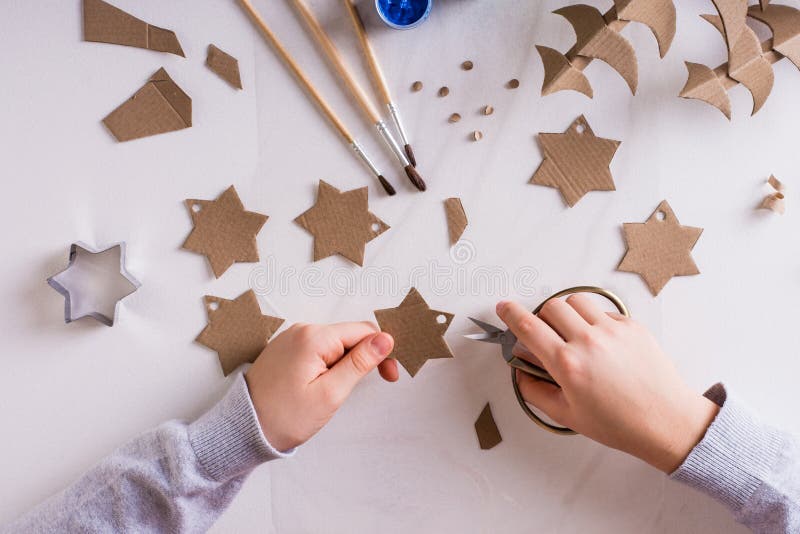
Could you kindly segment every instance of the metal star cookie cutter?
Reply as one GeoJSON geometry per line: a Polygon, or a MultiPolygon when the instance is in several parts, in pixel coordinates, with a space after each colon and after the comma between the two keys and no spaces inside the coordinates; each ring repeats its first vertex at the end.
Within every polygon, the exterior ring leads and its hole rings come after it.
{"type": "Polygon", "coordinates": [[[70,248],[68,265],[65,269],[47,279],[47,283],[65,298],[65,323],[69,323],[86,317],[90,317],[107,326],[112,327],[117,319],[120,302],[141,287],[141,283],[129,273],[126,267],[126,242],[120,242],[102,249],[92,247],[82,242],[74,242],[70,248]],[[117,248],[119,249],[119,273],[133,288],[126,294],[116,299],[113,316],[94,310],[78,315],[73,314],[72,306],[73,296],[67,286],[58,281],[58,277],[73,268],[77,261],[79,249],[93,255],[105,253],[117,248]]]}

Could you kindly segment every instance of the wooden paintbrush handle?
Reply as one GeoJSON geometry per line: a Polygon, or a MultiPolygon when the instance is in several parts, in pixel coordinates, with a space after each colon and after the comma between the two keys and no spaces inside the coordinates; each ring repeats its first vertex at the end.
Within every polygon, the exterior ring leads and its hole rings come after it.
{"type": "Polygon", "coordinates": [[[308,26],[316,42],[322,49],[332,66],[356,100],[362,110],[373,125],[381,120],[380,115],[366,93],[352,75],[334,44],[303,0],[290,0],[308,26]]]}
{"type": "Polygon", "coordinates": [[[370,71],[372,75],[373,84],[383,100],[384,104],[391,105],[392,101],[387,82],[381,68],[376,55],[369,41],[364,23],[356,7],[351,0],[343,0],[346,8],[350,15],[352,22],[370,71]]]}
{"type": "Polygon", "coordinates": [[[350,144],[354,143],[354,139],[352,135],[340,119],[316,89],[308,78],[289,53],[283,46],[275,35],[269,28],[263,19],[254,8],[249,0],[239,0],[240,4],[249,16],[252,21],[259,29],[265,38],[306,91],[310,97],[314,100],[320,109],[337,130],[345,139],[350,144]]]}

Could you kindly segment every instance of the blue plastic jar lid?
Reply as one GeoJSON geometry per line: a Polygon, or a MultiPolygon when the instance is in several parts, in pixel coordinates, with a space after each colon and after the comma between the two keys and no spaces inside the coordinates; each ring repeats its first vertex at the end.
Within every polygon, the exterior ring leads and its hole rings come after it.
{"type": "Polygon", "coordinates": [[[379,15],[384,22],[389,26],[395,29],[410,29],[416,27],[427,19],[432,8],[433,0],[375,0],[376,8],[379,15]]]}

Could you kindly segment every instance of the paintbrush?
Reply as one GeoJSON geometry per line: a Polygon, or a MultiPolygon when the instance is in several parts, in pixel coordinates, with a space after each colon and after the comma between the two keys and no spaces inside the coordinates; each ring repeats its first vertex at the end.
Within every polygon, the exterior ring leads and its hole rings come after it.
{"type": "Polygon", "coordinates": [[[390,183],[379,171],[358,142],[311,82],[253,6],[249,0],[239,0],[239,4],[245,11],[264,37],[307,93],[315,102],[320,110],[326,117],[378,180],[388,195],[393,195],[397,192],[390,183]]]}
{"type": "Polygon", "coordinates": [[[374,50],[369,40],[365,26],[357,8],[351,0],[343,0],[347,10],[350,15],[356,33],[360,42],[362,51],[366,59],[374,86],[387,107],[401,139],[407,156],[412,165],[416,167],[417,163],[407,135],[399,114],[398,109],[394,103],[385,78],[374,50]]]}
{"type": "Polygon", "coordinates": [[[338,50],[303,0],[290,0],[308,27],[315,41],[322,49],[330,64],[356,100],[365,116],[377,129],[381,137],[402,164],[410,182],[422,192],[427,188],[425,183],[410,161],[407,155],[397,142],[366,93],[351,73],[338,50]]]}

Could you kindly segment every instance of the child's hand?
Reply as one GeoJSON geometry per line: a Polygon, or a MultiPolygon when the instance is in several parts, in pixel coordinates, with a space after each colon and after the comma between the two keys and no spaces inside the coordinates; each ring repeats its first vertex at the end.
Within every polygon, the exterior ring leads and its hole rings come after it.
{"type": "Polygon", "coordinates": [[[701,439],[719,408],[709,400],[691,391],[679,376],[673,364],[663,353],[652,336],[645,328],[629,318],[604,312],[586,294],[575,294],[565,300],[555,299],[547,302],[537,317],[517,303],[502,302],[497,305],[497,314],[539,360],[562,388],[518,372],[521,392],[527,401],[539,408],[555,421],[601,443],[636,456],[664,472],[670,473],[680,466],[688,454],[701,439]]]}
{"type": "Polygon", "coordinates": [[[272,340],[247,373],[246,378],[252,399],[263,431],[267,439],[277,450],[286,451],[307,441],[327,423],[349,395],[358,382],[371,371],[380,365],[380,374],[388,381],[397,381],[398,375],[396,360],[385,360],[393,348],[394,342],[390,334],[380,333],[370,322],[326,325],[295,324],[272,340]]]}

